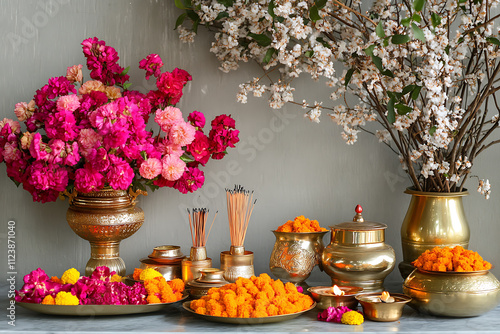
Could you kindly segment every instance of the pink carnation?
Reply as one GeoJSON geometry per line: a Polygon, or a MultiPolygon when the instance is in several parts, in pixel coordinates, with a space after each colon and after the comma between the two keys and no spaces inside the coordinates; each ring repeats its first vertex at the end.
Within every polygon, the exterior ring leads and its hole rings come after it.
{"type": "Polygon", "coordinates": [[[30,118],[33,115],[35,107],[35,103],[34,100],[33,100],[28,103],[22,102],[18,103],[15,105],[15,109],[14,111],[17,117],[20,122],[23,122],[30,118]]]}
{"type": "Polygon", "coordinates": [[[209,145],[209,141],[207,137],[200,131],[196,131],[195,138],[191,144],[187,146],[187,150],[193,157],[197,161],[205,165],[208,161],[210,157],[209,145]]]}
{"type": "Polygon", "coordinates": [[[175,124],[183,120],[182,113],[179,108],[169,106],[164,109],[159,109],[156,111],[155,120],[156,123],[159,124],[163,131],[168,133],[171,127],[175,124]]]}
{"type": "Polygon", "coordinates": [[[184,122],[179,122],[172,126],[169,132],[169,138],[173,144],[176,144],[182,146],[190,145],[195,138],[196,130],[191,124],[184,122]]]}
{"type": "Polygon", "coordinates": [[[47,146],[42,140],[41,134],[37,132],[33,136],[29,150],[32,157],[36,160],[47,160],[48,158],[48,148],[47,146]]]}
{"type": "Polygon", "coordinates": [[[75,173],[75,180],[74,184],[77,191],[85,193],[102,190],[104,186],[104,176],[90,167],[87,163],[83,168],[77,169],[75,173]]]}
{"type": "Polygon", "coordinates": [[[139,169],[139,172],[141,176],[147,179],[153,179],[162,173],[162,163],[159,159],[153,158],[149,158],[148,160],[144,161],[141,165],[139,169]]]}
{"type": "Polygon", "coordinates": [[[151,75],[158,77],[161,73],[161,67],[163,66],[163,62],[158,54],[149,54],[145,59],[141,60],[139,64],[140,64],[139,68],[142,69],[146,70],[146,80],[148,80],[151,75]]]}
{"type": "Polygon", "coordinates": [[[21,153],[18,147],[16,142],[7,142],[4,146],[3,152],[2,152],[4,159],[6,163],[10,163],[17,160],[21,158],[21,153]]]}
{"type": "Polygon", "coordinates": [[[164,141],[162,143],[158,144],[158,149],[162,154],[163,155],[172,155],[178,157],[182,156],[184,153],[184,151],[180,145],[171,143],[172,142],[164,141]]]}
{"type": "Polygon", "coordinates": [[[67,68],[66,78],[70,81],[73,82],[81,82],[83,79],[82,69],[82,65],[80,64],[78,65],[74,65],[70,67],[67,68]]]}
{"type": "Polygon", "coordinates": [[[80,107],[80,102],[77,95],[64,95],[66,96],[61,96],[57,101],[56,107],[57,106],[58,111],[66,110],[72,112],[73,112],[80,107]]]}
{"type": "Polygon", "coordinates": [[[11,133],[18,133],[22,132],[20,130],[21,127],[19,122],[9,119],[5,118],[1,121],[0,122],[0,129],[4,130],[4,127],[8,125],[10,128],[11,133]]]}
{"type": "Polygon", "coordinates": [[[161,173],[164,178],[169,181],[175,181],[179,179],[183,174],[185,170],[186,166],[185,162],[179,158],[174,156],[165,156],[162,160],[162,171],[161,173]]]}
{"type": "Polygon", "coordinates": [[[188,167],[186,171],[179,180],[174,183],[174,188],[178,190],[185,195],[187,192],[193,192],[202,187],[205,179],[203,171],[202,171],[195,167],[188,167]]]}
{"type": "Polygon", "coordinates": [[[204,114],[200,112],[196,111],[194,111],[188,115],[188,120],[193,126],[198,128],[199,129],[203,128],[205,125],[206,120],[204,114]]]}
{"type": "Polygon", "coordinates": [[[82,129],[79,134],[78,139],[78,143],[80,147],[81,154],[85,157],[90,153],[95,146],[100,145],[102,141],[102,136],[101,136],[92,129],[82,129]]]}
{"type": "Polygon", "coordinates": [[[108,172],[106,176],[107,181],[112,188],[116,190],[127,190],[131,184],[133,180],[135,175],[133,170],[127,162],[123,159],[110,154],[109,157],[111,164],[108,172]]]}
{"type": "Polygon", "coordinates": [[[81,158],[79,152],[79,147],[77,142],[72,142],[74,143],[66,143],[66,148],[65,146],[66,154],[63,163],[68,166],[73,166],[77,164],[81,158]]]}

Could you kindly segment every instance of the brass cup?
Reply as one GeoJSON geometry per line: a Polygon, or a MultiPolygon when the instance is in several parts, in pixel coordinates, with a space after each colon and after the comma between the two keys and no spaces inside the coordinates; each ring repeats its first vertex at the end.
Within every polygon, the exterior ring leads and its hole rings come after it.
{"type": "Polygon", "coordinates": [[[311,287],[306,290],[310,293],[312,297],[317,303],[316,308],[323,310],[329,307],[339,307],[344,306],[350,309],[354,310],[358,304],[358,300],[355,298],[356,294],[360,293],[363,289],[359,287],[347,286],[338,286],[343,292],[344,290],[344,295],[340,296],[333,295],[331,286],[319,286],[315,287],[311,287]]]}
{"type": "Polygon", "coordinates": [[[227,281],[232,283],[236,281],[238,277],[249,278],[254,275],[254,268],[253,264],[254,256],[253,252],[244,250],[244,247],[235,247],[231,246],[231,251],[225,251],[221,252],[220,257],[221,268],[224,272],[224,277],[227,281]]]}
{"type": "Polygon", "coordinates": [[[164,245],[160,246],[154,247],[153,252],[148,257],[155,259],[166,259],[173,258],[182,257],[183,255],[181,251],[180,246],[168,245],[164,245]]]}
{"type": "Polygon", "coordinates": [[[359,302],[363,308],[363,312],[366,318],[373,321],[386,322],[397,321],[401,317],[405,304],[411,301],[413,299],[405,295],[396,293],[390,295],[396,300],[391,303],[385,303],[380,300],[381,293],[371,293],[369,294],[360,294],[355,297],[359,302]]]}

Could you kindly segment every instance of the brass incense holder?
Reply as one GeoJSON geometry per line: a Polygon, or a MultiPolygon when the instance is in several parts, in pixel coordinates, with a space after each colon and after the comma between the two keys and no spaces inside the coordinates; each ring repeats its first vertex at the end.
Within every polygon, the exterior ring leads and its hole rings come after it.
{"type": "Polygon", "coordinates": [[[211,258],[207,258],[207,253],[205,247],[191,247],[190,253],[190,257],[182,260],[182,278],[184,282],[188,282],[200,277],[201,275],[200,270],[206,268],[212,267],[212,262],[211,258]]]}
{"type": "Polygon", "coordinates": [[[356,298],[363,308],[363,312],[366,318],[373,321],[387,322],[396,321],[401,317],[405,304],[411,301],[413,299],[407,295],[395,293],[389,295],[395,300],[392,302],[383,302],[380,298],[382,293],[378,293],[362,294],[357,295],[356,298]]]}
{"type": "Polygon", "coordinates": [[[331,286],[318,286],[308,288],[307,290],[311,295],[313,299],[317,302],[316,308],[323,310],[329,307],[339,307],[344,306],[349,308],[353,310],[357,307],[359,301],[354,297],[364,289],[359,287],[349,286],[338,286],[338,288],[345,294],[341,295],[335,295],[331,286]]]}
{"type": "Polygon", "coordinates": [[[244,246],[231,246],[230,251],[225,251],[221,252],[220,256],[221,268],[224,272],[224,278],[229,282],[234,283],[238,277],[249,278],[254,275],[254,266],[253,264],[254,256],[253,252],[244,250],[244,246]]]}

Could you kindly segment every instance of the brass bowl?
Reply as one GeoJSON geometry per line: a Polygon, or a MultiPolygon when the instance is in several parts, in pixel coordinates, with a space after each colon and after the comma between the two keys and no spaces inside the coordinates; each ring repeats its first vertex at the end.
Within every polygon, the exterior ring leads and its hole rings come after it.
{"type": "Polygon", "coordinates": [[[411,297],[412,300],[409,305],[418,311],[423,313],[427,313],[438,316],[461,317],[471,317],[481,315],[493,309],[499,304],[500,294],[500,283],[494,275],[487,270],[471,272],[438,272],[426,271],[419,269],[415,269],[405,280],[403,286],[403,292],[411,297]]]}
{"type": "Polygon", "coordinates": [[[182,278],[182,274],[181,265],[182,258],[178,259],[176,263],[170,264],[163,264],[156,262],[152,259],[148,258],[144,258],[140,260],[141,263],[139,268],[142,269],[152,268],[161,273],[166,280],[168,281],[172,280],[176,278],[182,278]]]}
{"type": "Polygon", "coordinates": [[[338,307],[345,306],[353,310],[357,307],[358,303],[357,299],[355,298],[356,294],[360,293],[363,289],[359,287],[347,286],[338,286],[343,292],[344,290],[344,295],[340,296],[333,295],[331,292],[333,288],[330,286],[318,286],[309,288],[306,290],[310,293],[312,297],[317,303],[316,308],[323,310],[329,307],[338,307]]]}
{"type": "Polygon", "coordinates": [[[405,304],[411,301],[413,299],[405,295],[396,293],[390,295],[396,300],[391,303],[385,303],[380,300],[381,293],[377,292],[378,293],[360,294],[355,297],[357,301],[361,304],[364,314],[366,318],[373,321],[386,322],[397,321],[401,317],[405,304]]]}
{"type": "Polygon", "coordinates": [[[183,257],[183,255],[181,251],[180,246],[168,245],[164,245],[160,246],[154,247],[152,254],[148,255],[148,257],[153,259],[157,261],[157,260],[168,259],[183,257]]]}

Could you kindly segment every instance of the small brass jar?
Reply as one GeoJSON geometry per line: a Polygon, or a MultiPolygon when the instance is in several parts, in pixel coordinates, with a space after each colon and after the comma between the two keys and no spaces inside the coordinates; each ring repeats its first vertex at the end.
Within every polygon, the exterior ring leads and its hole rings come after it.
{"type": "Polygon", "coordinates": [[[322,256],[322,260],[323,270],[332,278],[332,284],[343,286],[353,286],[362,287],[364,293],[384,291],[383,282],[386,277],[394,268],[396,259],[394,249],[385,243],[385,231],[387,225],[380,223],[364,221],[361,214],[362,209],[359,204],[356,208],[356,214],[352,222],[346,222],[331,227],[331,243],[325,247],[322,256]]]}

